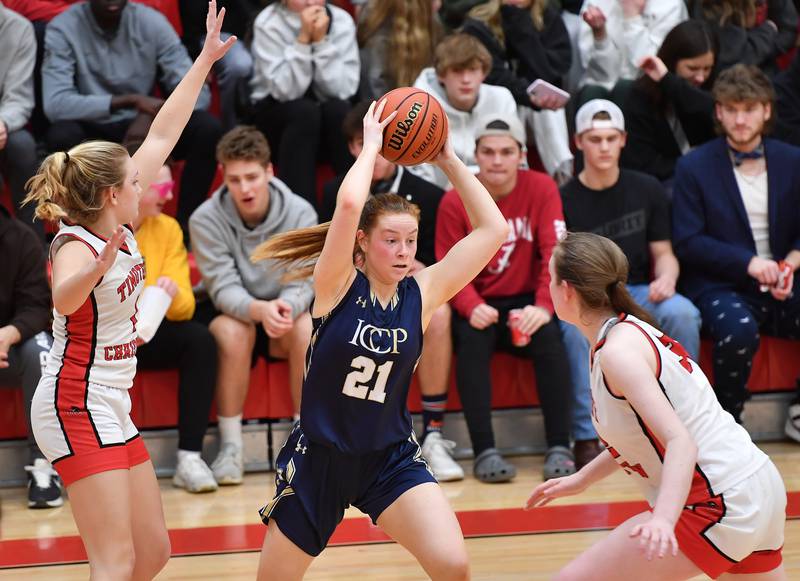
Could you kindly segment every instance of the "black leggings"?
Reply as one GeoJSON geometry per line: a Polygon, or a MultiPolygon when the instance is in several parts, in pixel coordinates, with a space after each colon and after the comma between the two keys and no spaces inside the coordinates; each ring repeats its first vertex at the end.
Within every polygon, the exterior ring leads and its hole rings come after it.
{"type": "Polygon", "coordinates": [[[177,366],[179,371],[179,391],[178,395],[179,411],[179,450],[200,451],[207,426],[216,381],[217,353],[215,340],[206,326],[194,321],[173,322],[164,319],[150,342],[140,347],[137,352],[138,369],[171,369],[177,366]]]}
{"type": "Polygon", "coordinates": [[[548,447],[559,445],[568,447],[570,442],[570,421],[571,383],[569,367],[558,324],[555,318],[543,326],[532,336],[529,344],[524,347],[513,347],[507,322],[509,311],[531,304],[530,297],[513,297],[486,301],[499,312],[499,322],[483,330],[473,329],[468,320],[454,314],[453,323],[457,384],[475,455],[495,445],[491,419],[491,387],[490,364],[492,353],[498,348],[513,355],[529,359],[533,362],[539,398],[544,417],[546,438],[548,447]]]}
{"type": "Polygon", "coordinates": [[[341,128],[342,120],[351,107],[349,102],[338,99],[330,99],[321,103],[307,97],[284,102],[277,101],[271,97],[266,97],[255,106],[254,123],[266,136],[270,144],[274,160],[278,167],[278,176],[295,193],[305,198],[316,208],[316,169],[318,154],[321,146],[337,175],[348,170],[352,162],[341,128]]]}

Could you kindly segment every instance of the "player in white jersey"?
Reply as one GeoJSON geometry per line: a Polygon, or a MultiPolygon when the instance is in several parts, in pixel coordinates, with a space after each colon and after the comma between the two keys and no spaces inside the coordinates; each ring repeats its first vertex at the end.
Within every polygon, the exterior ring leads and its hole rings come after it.
{"type": "Polygon", "coordinates": [[[171,551],[157,481],[146,449],[129,415],[131,405],[127,390],[132,384],[136,368],[136,304],[145,279],[145,269],[130,224],[136,219],[140,194],[149,187],[184,129],[212,65],[226,53],[236,38],[222,42],[219,36],[225,9],[217,16],[216,1],[209,2],[206,41],[199,57],[160,109],[144,142],[132,159],[121,145],[102,141],[87,142],[46,157],[37,175],[29,181],[27,202],[36,202],[37,218],[62,221],[50,251],[54,313],[54,343],[32,403],[32,424],[37,443],[59,474],[67,488],[73,514],[89,558],[91,579],[152,579],[165,564],[171,551]]]}
{"type": "Polygon", "coordinates": [[[540,484],[526,503],[528,508],[542,506],[556,498],[576,494],[620,468],[639,485],[652,509],[628,519],[604,539],[576,558],[559,573],[558,579],[614,580],[618,579],[687,580],[703,573],[714,579],[785,580],[781,554],[784,537],[786,492],[780,475],[770,459],[754,445],[747,432],[721,407],[707,378],[682,347],[648,323],[650,316],[633,301],[626,289],[628,263],[622,251],[612,241],[590,233],[570,233],[557,245],[550,263],[551,293],[558,317],[577,326],[593,346],[591,361],[592,420],[607,449],[576,474],[540,484]]]}

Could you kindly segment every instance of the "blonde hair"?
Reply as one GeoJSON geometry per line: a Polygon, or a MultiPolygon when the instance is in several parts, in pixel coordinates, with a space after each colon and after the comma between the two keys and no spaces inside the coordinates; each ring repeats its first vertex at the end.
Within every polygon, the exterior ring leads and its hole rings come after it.
{"type": "MultiPolygon", "coordinates": [[[[504,45],[505,41],[500,11],[501,7],[501,0],[488,0],[472,8],[468,13],[468,17],[485,23],[497,39],[504,45]]],[[[537,31],[542,31],[544,28],[544,15],[549,0],[533,0],[529,10],[534,26],[537,31]]]]}
{"type": "Polygon", "coordinates": [[[433,13],[431,0],[370,0],[366,7],[364,20],[359,23],[357,34],[359,46],[364,47],[370,39],[386,22],[390,24],[390,40],[384,66],[392,83],[391,88],[411,86],[424,68],[431,65],[435,47],[441,34],[441,28],[433,13]]]}
{"type": "MultiPolygon", "coordinates": [[[[283,277],[284,282],[308,278],[313,274],[314,266],[322,251],[331,222],[326,222],[315,226],[290,231],[276,235],[258,246],[251,255],[251,261],[273,260],[280,266],[285,267],[287,272],[283,277]]],[[[420,211],[418,207],[399,195],[389,193],[370,196],[361,213],[358,228],[369,234],[383,214],[409,214],[419,222],[420,211]]],[[[354,240],[353,258],[355,262],[361,252],[354,240]]]]}
{"type": "Polygon", "coordinates": [[[57,152],[50,155],[43,161],[36,175],[29,179],[26,185],[27,195],[23,203],[36,202],[35,217],[41,220],[53,221],[65,217],[79,223],[93,222],[104,207],[103,192],[108,188],[123,186],[126,175],[125,161],[129,158],[127,150],[120,144],[104,141],[89,141],[80,144],[65,152],[57,152]]]}
{"type": "Polygon", "coordinates": [[[626,284],[628,279],[629,263],[623,251],[612,241],[596,234],[585,232],[569,232],[553,249],[554,271],[557,283],[565,281],[576,290],[584,307],[590,310],[611,310],[616,313],[625,313],[630,314],[656,327],[653,317],[632,298],[627,289],[626,284]]]}

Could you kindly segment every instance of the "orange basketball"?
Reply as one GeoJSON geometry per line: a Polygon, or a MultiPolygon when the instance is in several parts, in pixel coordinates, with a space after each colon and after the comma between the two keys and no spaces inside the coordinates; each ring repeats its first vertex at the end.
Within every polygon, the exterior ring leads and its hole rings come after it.
{"type": "Polygon", "coordinates": [[[403,87],[391,91],[378,100],[378,105],[386,99],[386,105],[382,113],[381,121],[395,111],[399,113],[384,130],[383,146],[380,154],[389,161],[407,166],[411,166],[430,161],[438,155],[445,143],[448,132],[448,120],[439,102],[431,95],[425,91],[409,87],[403,87]]]}

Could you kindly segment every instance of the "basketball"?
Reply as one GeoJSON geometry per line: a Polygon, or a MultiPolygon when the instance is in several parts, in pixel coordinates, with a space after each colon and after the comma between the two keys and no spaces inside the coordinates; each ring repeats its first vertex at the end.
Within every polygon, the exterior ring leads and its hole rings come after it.
{"type": "Polygon", "coordinates": [[[385,128],[381,155],[389,161],[407,166],[412,166],[431,161],[435,158],[444,146],[448,132],[448,120],[439,102],[431,95],[425,91],[409,87],[402,87],[389,92],[378,100],[378,105],[384,100],[387,101],[381,116],[381,122],[394,111],[399,112],[394,120],[385,128]]]}

